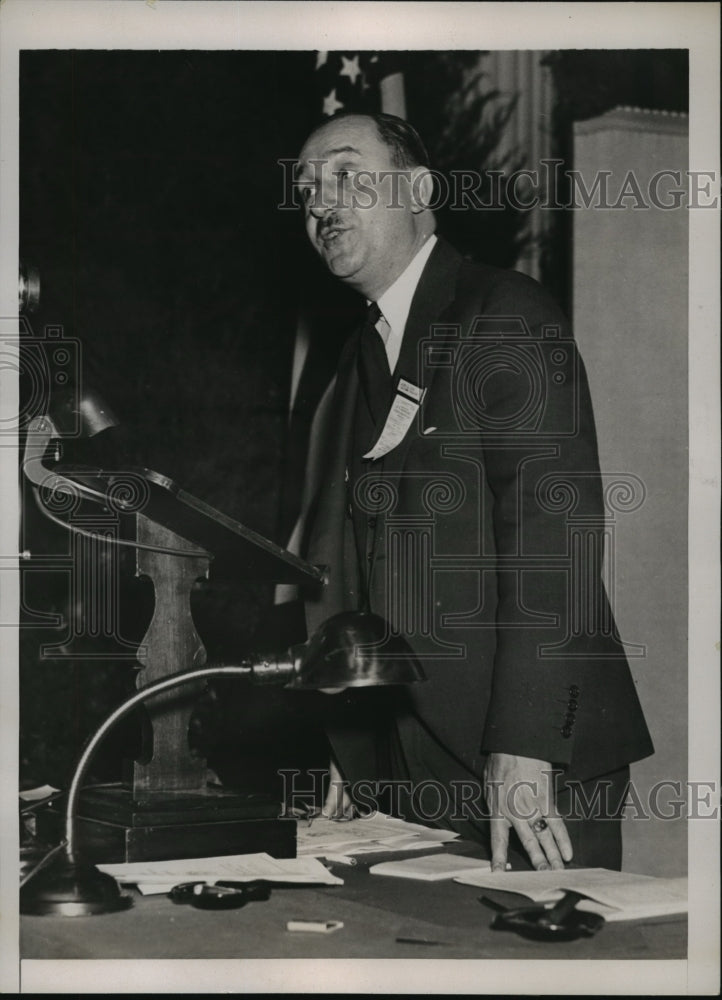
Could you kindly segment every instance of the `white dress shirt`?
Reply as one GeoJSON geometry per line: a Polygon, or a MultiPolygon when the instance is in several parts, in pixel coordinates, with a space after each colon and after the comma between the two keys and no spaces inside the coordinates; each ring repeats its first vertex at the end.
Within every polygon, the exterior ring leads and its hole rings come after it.
{"type": "Polygon", "coordinates": [[[437,240],[436,234],[432,234],[418,251],[406,268],[396,280],[379,298],[377,303],[382,315],[377,324],[377,328],[384,342],[390,370],[393,374],[399,356],[405,327],[408,317],[412,300],[423,270],[437,240]]]}

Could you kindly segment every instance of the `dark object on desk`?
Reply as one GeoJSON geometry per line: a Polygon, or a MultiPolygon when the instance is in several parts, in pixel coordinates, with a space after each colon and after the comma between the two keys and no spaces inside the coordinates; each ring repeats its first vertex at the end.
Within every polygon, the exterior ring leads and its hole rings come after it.
{"type": "Polygon", "coordinates": [[[573,891],[567,891],[561,899],[551,908],[541,904],[509,909],[504,909],[486,897],[480,897],[480,901],[498,911],[491,924],[494,930],[510,930],[530,939],[549,941],[568,941],[583,937],[592,937],[606,922],[601,915],[577,910],[575,904],[585,896],[573,891]]]}
{"type": "Polygon", "coordinates": [[[245,883],[221,881],[214,884],[199,882],[182,883],[174,887],[167,895],[176,904],[188,904],[199,909],[213,910],[241,908],[251,901],[263,901],[270,898],[271,886],[266,882],[259,881],[245,883]]]}

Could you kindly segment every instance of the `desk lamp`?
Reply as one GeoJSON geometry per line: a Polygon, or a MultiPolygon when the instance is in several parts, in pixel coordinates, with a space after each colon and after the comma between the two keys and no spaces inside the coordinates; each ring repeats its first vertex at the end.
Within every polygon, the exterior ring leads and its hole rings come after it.
{"type": "Polygon", "coordinates": [[[245,659],[238,664],[216,664],[173,674],[146,686],[128,698],[109,715],[91,737],[76,767],[68,793],[65,815],[65,840],[30,873],[21,887],[21,912],[36,915],[84,916],[119,911],[132,905],[131,896],[121,893],[115,880],[81,859],[75,845],[75,816],[82,781],[95,750],[110,729],[141,703],[164,691],[200,679],[228,675],[247,676],[257,683],[282,684],[291,689],[313,689],[331,692],[343,691],[347,688],[414,683],[426,679],[407,642],[401,636],[389,636],[387,621],[372,613],[345,612],[326,620],[305,646],[294,647],[283,656],[245,659]]]}

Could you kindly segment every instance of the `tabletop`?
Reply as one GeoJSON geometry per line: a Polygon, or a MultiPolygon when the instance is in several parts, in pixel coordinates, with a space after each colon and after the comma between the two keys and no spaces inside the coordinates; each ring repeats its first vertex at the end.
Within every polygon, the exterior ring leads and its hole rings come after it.
{"type": "Polygon", "coordinates": [[[687,919],[678,917],[607,923],[595,937],[568,942],[541,942],[524,939],[512,932],[492,930],[493,911],[479,901],[482,890],[450,881],[428,882],[371,874],[368,867],[390,855],[368,855],[354,866],[335,864],[328,867],[345,882],[340,886],[273,887],[269,900],[252,902],[237,910],[210,911],[172,902],[166,895],[141,896],[135,888],[128,888],[135,904],[127,911],[92,917],[21,917],[20,956],[24,959],[230,959],[244,958],[477,959],[681,959],[687,958],[687,919]],[[287,931],[288,920],[342,921],[343,927],[329,934],[287,931]],[[414,943],[399,942],[399,938],[411,939],[414,943]]]}

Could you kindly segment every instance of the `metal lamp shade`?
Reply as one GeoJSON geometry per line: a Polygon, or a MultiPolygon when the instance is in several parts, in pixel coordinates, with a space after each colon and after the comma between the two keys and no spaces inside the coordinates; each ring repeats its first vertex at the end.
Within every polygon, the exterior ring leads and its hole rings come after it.
{"type": "Polygon", "coordinates": [[[287,687],[298,690],[337,690],[352,687],[382,686],[414,683],[425,680],[425,676],[411,648],[403,637],[390,634],[388,622],[376,614],[357,612],[342,612],[325,621],[315,633],[303,651],[301,662],[297,672],[287,687]]]}

